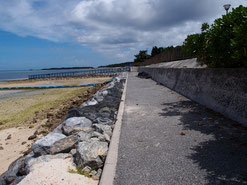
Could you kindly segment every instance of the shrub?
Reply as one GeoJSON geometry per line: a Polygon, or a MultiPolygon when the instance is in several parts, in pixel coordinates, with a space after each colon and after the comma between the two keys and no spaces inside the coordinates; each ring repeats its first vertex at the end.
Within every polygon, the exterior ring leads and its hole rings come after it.
{"type": "Polygon", "coordinates": [[[202,26],[202,33],[198,34],[189,35],[185,40],[183,45],[184,47],[184,51],[197,57],[199,62],[202,64],[206,64],[208,67],[217,68],[217,67],[224,68],[232,68],[247,67],[247,8],[241,5],[237,8],[232,10],[233,11],[215,20],[211,27],[205,22],[202,26]]]}

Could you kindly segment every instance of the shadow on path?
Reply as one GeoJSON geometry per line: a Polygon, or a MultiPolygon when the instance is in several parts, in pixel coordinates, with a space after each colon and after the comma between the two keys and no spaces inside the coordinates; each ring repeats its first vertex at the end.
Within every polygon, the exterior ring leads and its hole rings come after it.
{"type": "Polygon", "coordinates": [[[186,157],[196,163],[199,167],[207,172],[207,177],[206,177],[210,184],[247,184],[247,129],[239,124],[194,102],[189,100],[180,100],[179,102],[163,104],[164,108],[160,115],[165,117],[172,116],[181,116],[180,123],[183,127],[186,134],[186,130],[193,130],[198,131],[204,134],[212,136],[212,139],[207,139],[190,149],[192,154],[186,157]]]}

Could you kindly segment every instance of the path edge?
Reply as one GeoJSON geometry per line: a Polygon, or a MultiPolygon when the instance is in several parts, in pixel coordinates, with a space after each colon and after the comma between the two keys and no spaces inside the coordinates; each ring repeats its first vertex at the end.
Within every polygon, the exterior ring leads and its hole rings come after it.
{"type": "Polygon", "coordinates": [[[117,120],[115,124],[115,125],[108,152],[104,166],[102,175],[100,180],[99,185],[113,185],[116,172],[116,168],[118,155],[118,151],[120,136],[122,124],[123,115],[124,111],[126,95],[127,84],[128,80],[128,72],[127,75],[125,85],[121,99],[118,111],[117,120]]]}

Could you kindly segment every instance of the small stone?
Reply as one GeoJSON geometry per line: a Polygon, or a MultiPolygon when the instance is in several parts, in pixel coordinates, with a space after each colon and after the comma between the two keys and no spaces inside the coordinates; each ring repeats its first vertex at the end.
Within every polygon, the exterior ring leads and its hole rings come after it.
{"type": "Polygon", "coordinates": [[[180,132],[180,135],[185,135],[185,133],[184,132],[180,132]]]}
{"type": "Polygon", "coordinates": [[[4,150],[5,149],[1,146],[0,145],[0,150],[4,150]]]}
{"type": "Polygon", "coordinates": [[[48,113],[47,114],[47,118],[53,117],[54,115],[54,113],[50,112],[48,113]]]}
{"type": "Polygon", "coordinates": [[[94,127],[97,132],[104,134],[107,134],[110,138],[112,135],[112,130],[111,126],[107,125],[97,124],[95,124],[94,127]]]}
{"type": "Polygon", "coordinates": [[[70,152],[70,153],[73,157],[76,153],[76,149],[72,149],[70,152]]]}
{"type": "Polygon", "coordinates": [[[109,107],[105,107],[99,110],[100,114],[101,113],[105,112],[110,113],[111,111],[109,107]]]}
{"type": "Polygon", "coordinates": [[[6,139],[7,140],[11,139],[11,134],[9,134],[6,139]]]}
{"type": "Polygon", "coordinates": [[[95,138],[91,138],[90,140],[95,141],[100,141],[100,139],[96,137],[95,138]]]}
{"type": "Polygon", "coordinates": [[[99,168],[97,171],[98,172],[94,175],[92,175],[92,179],[95,180],[99,180],[101,176],[102,172],[102,169],[99,168]]]}
{"type": "Polygon", "coordinates": [[[34,135],[30,135],[32,136],[28,137],[28,140],[32,140],[36,138],[38,136],[34,135]]]}
{"type": "Polygon", "coordinates": [[[91,167],[87,166],[82,169],[82,173],[84,173],[89,174],[91,171],[92,170],[91,167]]]}
{"type": "Polygon", "coordinates": [[[112,141],[111,140],[110,136],[106,134],[104,134],[105,140],[108,142],[112,141]]]}
{"type": "Polygon", "coordinates": [[[23,145],[27,143],[28,142],[23,141],[25,142],[20,143],[23,145]]]}
{"type": "Polygon", "coordinates": [[[91,176],[95,176],[97,173],[97,171],[93,170],[88,174],[91,176]]]}
{"type": "MultiPolygon", "coordinates": [[[[101,141],[105,141],[109,142],[110,141],[110,137],[106,134],[102,134],[98,132],[93,132],[92,135],[92,137],[96,137],[101,141]]],[[[90,139],[93,140],[93,138],[90,139]]]]}
{"type": "Polygon", "coordinates": [[[102,117],[97,118],[96,120],[98,124],[108,125],[112,125],[113,123],[113,121],[111,119],[102,117]]]}

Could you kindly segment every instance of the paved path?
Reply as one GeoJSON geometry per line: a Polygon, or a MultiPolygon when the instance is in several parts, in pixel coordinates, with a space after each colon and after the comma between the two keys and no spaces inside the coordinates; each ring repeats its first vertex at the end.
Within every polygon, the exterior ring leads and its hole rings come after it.
{"type": "Polygon", "coordinates": [[[128,81],[125,107],[121,132],[116,173],[114,185],[167,185],[184,184],[188,185],[195,184],[247,184],[247,130],[236,123],[221,116],[193,102],[161,85],[149,79],[141,79],[136,77],[137,73],[130,73],[128,81]]]}

